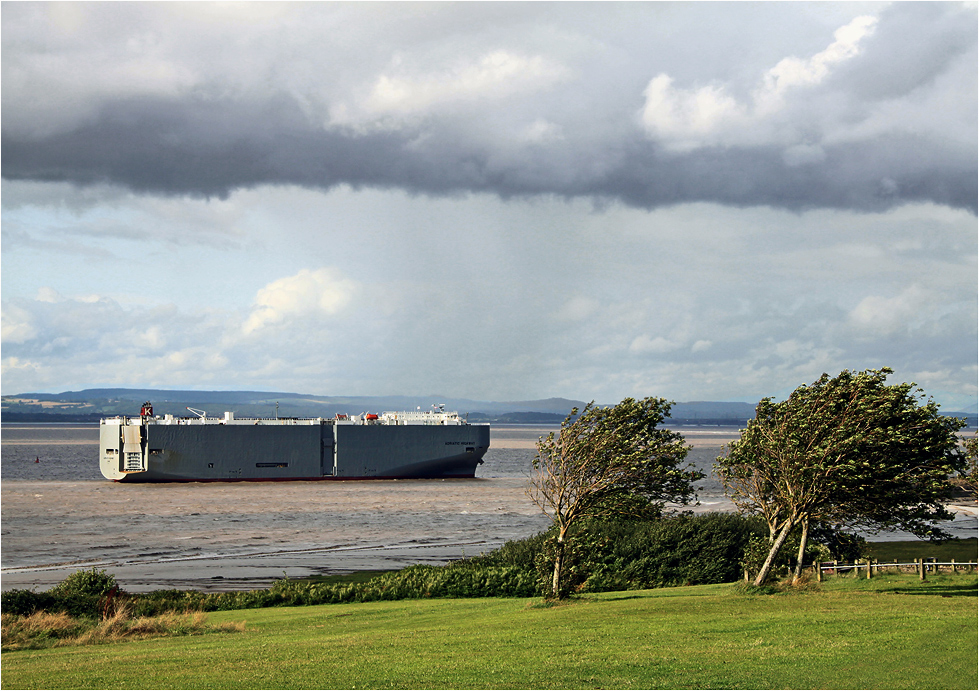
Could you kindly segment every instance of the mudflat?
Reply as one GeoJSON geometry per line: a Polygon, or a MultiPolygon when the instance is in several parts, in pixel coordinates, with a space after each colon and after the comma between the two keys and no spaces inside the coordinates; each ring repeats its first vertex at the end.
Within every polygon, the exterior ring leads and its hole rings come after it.
{"type": "Polygon", "coordinates": [[[263,586],[276,578],[379,569],[397,569],[413,563],[441,563],[495,549],[505,541],[526,536],[546,527],[549,521],[526,497],[522,480],[504,479],[331,482],[124,484],[94,481],[64,482],[4,481],[2,509],[3,589],[34,587],[45,589],[79,568],[101,567],[114,574],[125,589],[135,592],[165,588],[225,589],[263,586]]]}

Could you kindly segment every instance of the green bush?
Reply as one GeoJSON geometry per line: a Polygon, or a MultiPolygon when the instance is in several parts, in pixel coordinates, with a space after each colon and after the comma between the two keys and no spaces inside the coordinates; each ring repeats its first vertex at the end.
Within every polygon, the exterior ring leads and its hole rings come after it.
{"type": "Polygon", "coordinates": [[[507,566],[525,569],[531,571],[535,569],[535,564],[538,556],[544,549],[550,534],[546,531],[521,540],[508,541],[501,547],[487,554],[471,558],[468,562],[477,566],[507,566]]]}
{"type": "Polygon", "coordinates": [[[412,567],[373,579],[367,585],[374,584],[386,598],[388,594],[407,597],[523,597],[538,594],[534,573],[516,566],[485,566],[464,561],[443,567],[421,566],[412,567]]]}
{"type": "Polygon", "coordinates": [[[477,566],[464,561],[442,567],[413,566],[359,583],[322,583],[284,579],[276,581],[269,589],[215,593],[169,590],[132,596],[130,604],[135,615],[149,616],[170,612],[231,610],[283,606],[296,606],[441,597],[521,597],[537,595],[534,573],[510,566],[477,566]]]}
{"type": "Polygon", "coordinates": [[[31,590],[13,590],[3,592],[0,596],[0,610],[5,614],[28,616],[38,611],[52,611],[56,600],[53,596],[46,592],[39,593],[31,590]]]}
{"type": "Polygon", "coordinates": [[[3,593],[1,607],[4,613],[26,616],[38,611],[55,612],[64,612],[73,616],[99,618],[108,595],[114,595],[119,590],[115,577],[102,570],[92,569],[87,571],[83,570],[74,573],[48,591],[39,593],[27,590],[16,590],[3,593]]]}
{"type": "Polygon", "coordinates": [[[70,575],[60,583],[55,586],[49,591],[53,596],[62,598],[79,596],[88,597],[101,597],[109,593],[113,588],[117,588],[117,583],[114,576],[103,571],[94,568],[88,571],[84,570],[78,571],[70,575]]]}
{"type": "Polygon", "coordinates": [[[155,616],[169,612],[181,613],[193,611],[213,611],[202,606],[204,601],[212,594],[196,591],[184,591],[173,589],[169,589],[129,596],[128,603],[134,616],[155,616]]]}
{"type": "MultiPolygon", "coordinates": [[[[741,579],[745,550],[753,537],[767,537],[767,531],[759,520],[726,513],[709,513],[695,516],[687,515],[647,521],[618,520],[584,522],[572,535],[565,549],[565,587],[570,592],[593,592],[727,582],[741,579]]],[[[537,560],[538,577],[548,583],[552,573],[555,542],[552,536],[537,560]]]]}

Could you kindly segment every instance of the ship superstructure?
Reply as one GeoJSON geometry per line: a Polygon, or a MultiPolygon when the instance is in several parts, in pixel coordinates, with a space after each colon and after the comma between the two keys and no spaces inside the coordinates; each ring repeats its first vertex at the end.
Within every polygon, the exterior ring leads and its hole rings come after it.
{"type": "Polygon", "coordinates": [[[123,482],[324,480],[383,478],[472,478],[490,444],[489,424],[471,424],[457,414],[438,406],[429,411],[386,412],[379,414],[340,415],[330,418],[239,418],[229,411],[221,417],[208,417],[204,411],[193,410],[195,417],[154,416],[151,404],[145,403],[139,416],[122,416],[102,419],[100,426],[100,469],[107,479],[123,482]]]}

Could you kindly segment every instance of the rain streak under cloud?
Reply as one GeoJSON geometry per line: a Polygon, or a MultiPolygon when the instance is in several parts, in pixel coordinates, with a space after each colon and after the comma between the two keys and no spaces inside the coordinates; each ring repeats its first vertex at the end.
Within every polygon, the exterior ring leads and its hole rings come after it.
{"type": "Polygon", "coordinates": [[[292,390],[321,394],[436,394],[500,400],[559,396],[610,401],[629,395],[662,395],[678,400],[750,400],[783,393],[826,372],[888,365],[951,408],[974,408],[976,400],[977,15],[975,5],[955,3],[242,3],[5,3],[2,8],[3,392],[56,391],[101,385],[292,390]]]}

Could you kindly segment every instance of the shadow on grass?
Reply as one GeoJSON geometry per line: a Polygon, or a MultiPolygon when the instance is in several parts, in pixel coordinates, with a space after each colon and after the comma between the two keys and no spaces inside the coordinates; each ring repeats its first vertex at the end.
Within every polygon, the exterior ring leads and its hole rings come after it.
{"type": "Polygon", "coordinates": [[[559,600],[544,598],[542,599],[536,599],[529,601],[525,607],[528,609],[546,609],[568,607],[575,603],[576,598],[567,598],[559,600]]]}
{"type": "MultiPolygon", "coordinates": [[[[649,596],[634,594],[624,594],[619,596],[607,596],[600,598],[603,601],[617,601],[638,599],[642,599],[649,596]]],[[[599,598],[593,598],[594,601],[598,601],[599,598]]]]}
{"type": "Polygon", "coordinates": [[[892,593],[906,595],[939,595],[943,597],[971,597],[976,598],[978,593],[976,585],[941,585],[927,586],[923,587],[903,587],[899,586],[890,588],[886,588],[876,591],[883,593],[892,593]]]}

